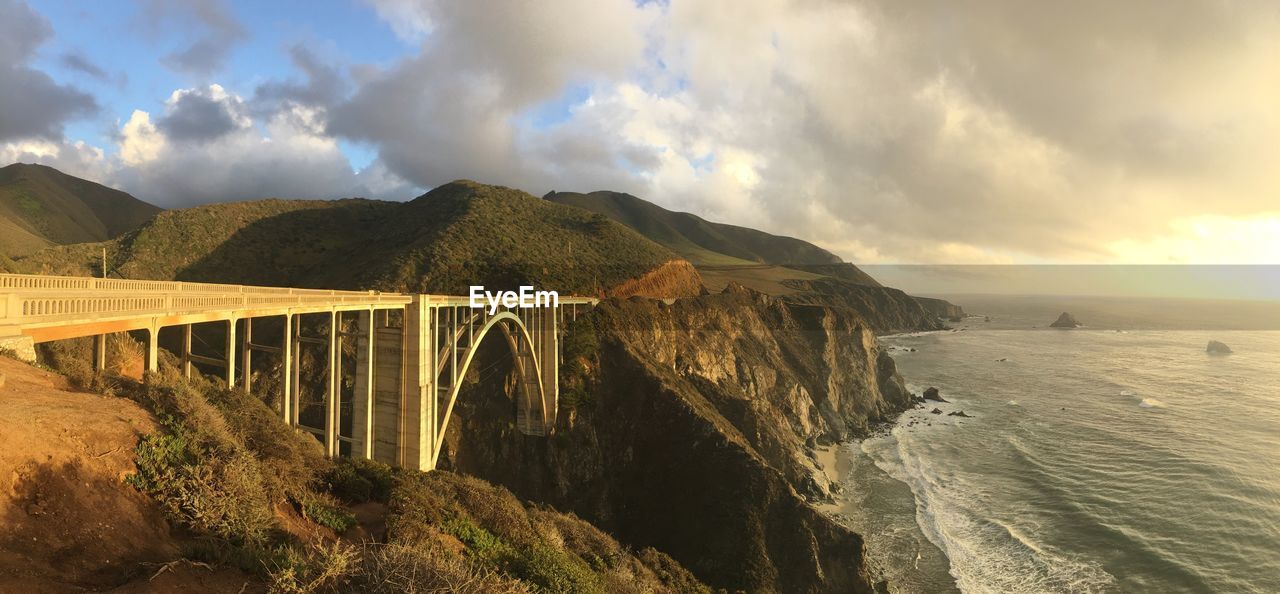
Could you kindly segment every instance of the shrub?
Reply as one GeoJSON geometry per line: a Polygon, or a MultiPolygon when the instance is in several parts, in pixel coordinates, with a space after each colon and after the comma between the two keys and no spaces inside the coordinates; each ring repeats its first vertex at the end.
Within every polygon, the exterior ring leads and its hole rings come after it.
{"type": "Polygon", "coordinates": [[[356,523],[355,517],[338,503],[329,494],[314,493],[306,496],[301,502],[301,509],[304,517],[330,529],[340,535],[356,523]]]}
{"type": "Polygon", "coordinates": [[[188,554],[258,572],[293,567],[288,558],[309,559],[316,556],[302,554],[279,527],[274,511],[277,504],[293,500],[306,517],[342,533],[355,521],[332,497],[315,491],[318,474],[327,470],[328,464],[315,440],[281,423],[270,409],[252,395],[222,388],[201,379],[183,380],[168,374],[154,374],[147,385],[134,386],[131,396],[159,417],[163,432],[142,437],[136,449],[137,470],[126,482],[157,499],[173,519],[202,537],[188,554]]]}
{"type": "Polygon", "coordinates": [[[387,502],[390,498],[394,482],[394,474],[390,466],[376,461],[369,460],[344,458],[337,461],[323,479],[332,494],[349,503],[363,503],[371,501],[387,502]]]}
{"type": "Polygon", "coordinates": [[[345,591],[350,582],[355,579],[359,571],[359,554],[355,548],[339,541],[328,544],[314,545],[304,553],[293,547],[285,547],[279,550],[280,556],[268,573],[270,592],[284,594],[308,594],[321,591],[345,591]]]}
{"type": "Polygon", "coordinates": [[[483,568],[454,553],[437,546],[419,545],[413,546],[392,543],[384,545],[374,544],[366,545],[358,590],[375,594],[457,593],[462,594],[512,594],[528,592],[528,588],[519,582],[483,568]]]}

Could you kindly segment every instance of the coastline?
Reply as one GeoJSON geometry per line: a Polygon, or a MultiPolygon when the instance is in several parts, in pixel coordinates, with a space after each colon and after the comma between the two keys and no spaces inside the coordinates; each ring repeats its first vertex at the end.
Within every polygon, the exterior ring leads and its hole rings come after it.
{"type": "MultiPolygon", "coordinates": [[[[937,420],[949,418],[946,413],[961,411],[962,402],[952,401],[942,403],[922,400],[923,387],[905,382],[908,391],[916,398],[910,407],[871,427],[863,435],[833,444],[814,447],[812,457],[834,487],[828,500],[814,504],[825,517],[863,536],[866,549],[866,562],[877,588],[887,592],[960,592],[955,577],[950,572],[950,561],[943,549],[927,537],[919,522],[920,511],[911,486],[880,468],[862,448],[869,441],[878,444],[896,442],[895,431],[920,426],[932,426],[937,420]],[[890,517],[910,518],[909,525],[893,524],[890,517]],[[881,513],[887,504],[899,508],[890,514],[881,513]],[[941,407],[945,413],[936,416],[929,411],[941,407]]],[[[907,333],[878,338],[909,337],[931,334],[949,334],[955,330],[947,330],[907,333]]]]}

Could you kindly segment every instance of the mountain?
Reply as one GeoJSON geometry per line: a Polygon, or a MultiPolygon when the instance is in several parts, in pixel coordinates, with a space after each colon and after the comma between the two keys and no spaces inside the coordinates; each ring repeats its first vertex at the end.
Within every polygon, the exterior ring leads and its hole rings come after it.
{"type": "Polygon", "coordinates": [[[839,257],[810,243],[795,238],[773,235],[753,229],[708,221],[692,214],[668,210],[629,194],[606,191],[598,191],[587,194],[568,192],[552,192],[543,197],[548,201],[574,206],[605,215],[639,232],[692,262],[695,266],[718,265],[768,264],[785,266],[800,265],[837,265],[843,263],[839,257]]]}
{"type": "Polygon", "coordinates": [[[48,166],[17,163],[0,169],[0,255],[19,256],[30,254],[51,245],[104,241],[116,237],[140,225],[162,210],[126,193],[66,174],[48,166]]]}
{"type": "Polygon", "coordinates": [[[469,285],[481,284],[490,289],[514,289],[523,283],[574,294],[675,297],[696,294],[702,285],[693,267],[668,250],[604,216],[545,201],[521,191],[463,180],[446,184],[406,203],[365,200],[267,200],[216,204],[163,212],[136,230],[106,243],[54,247],[14,262],[18,270],[31,273],[84,274],[90,271],[102,247],[106,247],[112,272],[126,278],[168,279],[282,286],[375,289],[391,291],[467,294],[469,285]]]}
{"type": "Polygon", "coordinates": [[[935,309],[947,311],[948,302],[921,302],[897,289],[885,287],[858,267],[815,245],[795,238],[774,235],[753,229],[708,221],[692,214],[671,211],[629,194],[605,191],[589,193],[552,192],[543,197],[546,201],[571,205],[610,217],[684,257],[695,265],[707,289],[715,293],[735,284],[798,303],[844,307],[856,310],[880,333],[938,329],[942,327],[935,309]]]}

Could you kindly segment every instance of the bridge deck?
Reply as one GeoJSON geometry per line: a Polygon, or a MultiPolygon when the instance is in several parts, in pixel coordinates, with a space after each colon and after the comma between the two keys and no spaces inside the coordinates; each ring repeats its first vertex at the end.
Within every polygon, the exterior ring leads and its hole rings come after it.
{"type": "MultiPolygon", "coordinates": [[[[415,299],[411,294],[184,282],[9,274],[0,274],[0,336],[26,335],[38,342],[168,326],[271,316],[403,308],[415,299]]],[[[470,305],[469,296],[423,295],[418,298],[432,306],[465,307],[470,305]]],[[[562,305],[593,305],[597,299],[581,297],[560,298],[562,305]]]]}

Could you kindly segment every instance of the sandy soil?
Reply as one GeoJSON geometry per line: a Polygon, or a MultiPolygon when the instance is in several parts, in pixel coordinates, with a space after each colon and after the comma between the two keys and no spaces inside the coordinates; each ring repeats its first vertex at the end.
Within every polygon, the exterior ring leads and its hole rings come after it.
{"type": "MultiPolygon", "coordinates": [[[[176,566],[149,581],[164,564],[179,557],[179,548],[160,509],[149,499],[122,482],[134,469],[134,449],[140,436],[157,429],[153,418],[130,400],[74,391],[61,376],[0,356],[0,372],[6,379],[0,387],[0,592],[55,592],[108,589],[126,584],[125,592],[173,591],[179,589],[186,592],[223,591],[240,575],[188,565],[176,566]],[[210,589],[200,589],[203,582],[210,582],[210,589]]],[[[238,591],[245,580],[241,579],[229,591],[238,591]]]]}

